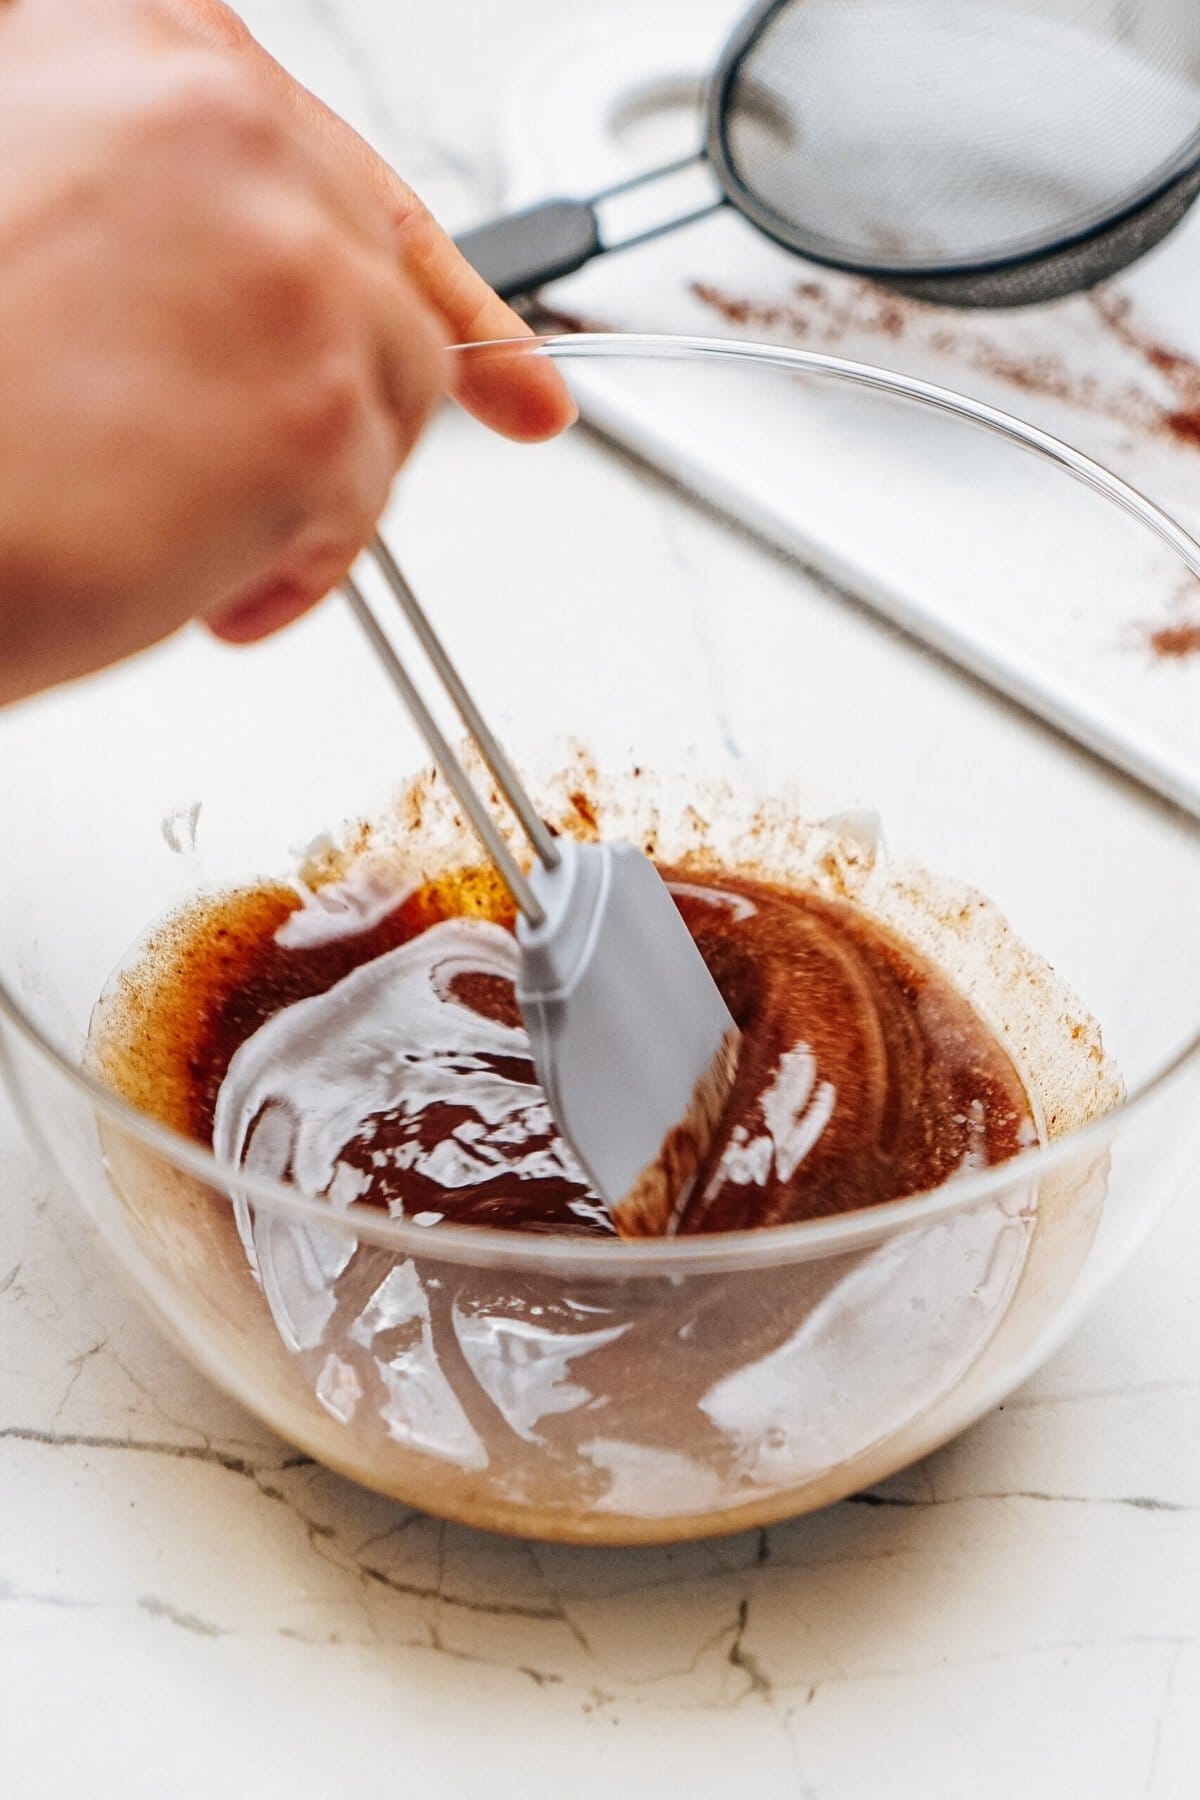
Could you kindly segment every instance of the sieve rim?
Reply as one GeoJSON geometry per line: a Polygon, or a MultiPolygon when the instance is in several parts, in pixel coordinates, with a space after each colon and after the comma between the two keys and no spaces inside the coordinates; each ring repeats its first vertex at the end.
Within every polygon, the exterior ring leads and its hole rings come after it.
{"type": "MultiPolygon", "coordinates": [[[[704,140],[702,152],[728,204],[774,243],[814,264],[882,282],[963,280],[1028,270],[1076,249],[1099,245],[1107,234],[1151,211],[1192,179],[1200,180],[1200,123],[1171,156],[1157,164],[1137,186],[1126,190],[1105,207],[1081,216],[1052,238],[1034,234],[1012,240],[996,252],[978,256],[895,260],[887,257],[846,256],[837,243],[818,233],[805,233],[757,196],[739,175],[728,140],[729,93],[745,58],[776,15],[797,0],[760,0],[739,21],[723,45],[706,84],[703,100],[704,140]]],[[[1188,203],[1189,207],[1200,196],[1200,187],[1188,203]]]]}

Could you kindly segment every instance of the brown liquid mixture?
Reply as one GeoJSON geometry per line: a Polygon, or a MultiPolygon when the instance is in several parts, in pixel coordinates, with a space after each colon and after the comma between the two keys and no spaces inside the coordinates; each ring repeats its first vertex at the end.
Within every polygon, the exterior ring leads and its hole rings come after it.
{"type": "MultiPolygon", "coordinates": [[[[370,927],[314,943],[283,927],[299,906],[293,890],[269,886],[228,896],[172,926],[168,957],[151,978],[152,957],[124,979],[135,1020],[112,1078],[136,1103],[209,1144],[221,1131],[219,1097],[236,1054],[246,1046],[227,1089],[249,1082],[233,1153],[244,1163],[313,1185],[300,1090],[320,1096],[321,1191],[420,1219],[571,1234],[608,1234],[613,1228],[549,1119],[524,1042],[512,987],[511,905],[490,870],[469,870],[423,886],[370,927]],[[435,1035],[406,1040],[406,994],[417,996],[412,1015],[434,1016],[435,1035]],[[354,1105],[326,1105],[323,1088],[340,1082],[354,1105]],[[274,1019],[279,1045],[254,1035],[274,1019]],[[477,938],[484,951],[477,964],[462,948],[477,938]]],[[[667,871],[677,902],[744,1035],[727,1114],[677,1226],[685,1234],[791,1222],[868,1206],[940,1185],[961,1168],[999,1163],[1036,1138],[1030,1103],[1015,1067],[988,1027],[939,971],[850,906],[742,878],[667,871]]]]}

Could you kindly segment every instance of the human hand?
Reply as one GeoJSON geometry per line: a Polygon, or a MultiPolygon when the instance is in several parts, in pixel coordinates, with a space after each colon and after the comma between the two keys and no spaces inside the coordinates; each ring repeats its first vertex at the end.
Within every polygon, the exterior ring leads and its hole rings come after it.
{"type": "MultiPolygon", "coordinates": [[[[334,585],[375,526],[393,476],[448,382],[447,338],[511,334],[511,315],[481,284],[384,165],[244,37],[231,14],[203,0],[20,0],[0,17],[0,644],[0,701],[89,670],[162,637],[195,613],[231,640],[252,639],[297,614],[334,585]]],[[[531,361],[528,372],[460,395],[480,417],[515,436],[547,436],[570,419],[570,405],[552,369],[531,361]]]]}
{"type": "MultiPolygon", "coordinates": [[[[500,299],[454,246],[410,187],[345,121],[296,82],[257,42],[224,0],[158,0],[159,8],[200,39],[233,52],[262,73],[298,119],[331,149],[351,176],[380,198],[390,217],[402,267],[443,322],[452,342],[467,343],[533,336],[529,326],[500,299]]],[[[455,398],[485,423],[508,436],[532,442],[553,435],[573,421],[576,410],[558,371],[546,360],[533,358],[488,366],[478,362],[462,364],[455,398]]]]}

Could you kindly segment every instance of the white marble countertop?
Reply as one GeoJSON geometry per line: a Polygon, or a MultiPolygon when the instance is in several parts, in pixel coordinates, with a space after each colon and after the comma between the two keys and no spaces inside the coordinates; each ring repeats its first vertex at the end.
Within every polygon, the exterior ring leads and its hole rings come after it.
{"type": "MultiPolygon", "coordinates": [[[[1041,1374],[962,1440],[878,1490],[790,1526],[675,1550],[585,1551],[514,1543],[437,1522],[356,1488],[277,1442],[172,1351],[83,1244],[70,1198],[40,1172],[0,1105],[0,1784],[16,1800],[81,1793],[96,1800],[223,1795],[508,1795],[745,1794],[836,1800],[1030,1796],[1058,1800],[1183,1800],[1200,1790],[1200,1322],[1190,1278],[1200,1259],[1200,1185],[1184,1196],[1074,1338],[1041,1374]]],[[[561,0],[473,8],[470,21],[426,0],[257,0],[245,12],[270,46],[390,153],[454,226],[485,207],[492,88],[512,59],[562,12],[561,0]]]]}

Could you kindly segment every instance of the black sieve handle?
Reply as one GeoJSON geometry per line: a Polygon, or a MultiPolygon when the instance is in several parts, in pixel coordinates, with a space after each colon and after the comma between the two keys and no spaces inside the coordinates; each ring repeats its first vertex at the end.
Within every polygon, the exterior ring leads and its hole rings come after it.
{"type": "Polygon", "coordinates": [[[574,272],[603,250],[596,210],[590,201],[555,199],[519,211],[465,233],[456,239],[457,247],[477,271],[502,298],[509,299],[529,293],[546,283],[574,272]]]}
{"type": "Polygon", "coordinates": [[[725,204],[725,195],[718,190],[700,205],[669,206],[667,213],[616,239],[602,231],[598,209],[607,201],[707,164],[706,152],[698,152],[629,177],[585,199],[553,199],[513,213],[457,237],[456,244],[465,257],[502,298],[509,299],[531,293],[544,284],[573,273],[599,254],[640,244],[706,216],[725,204]]]}

